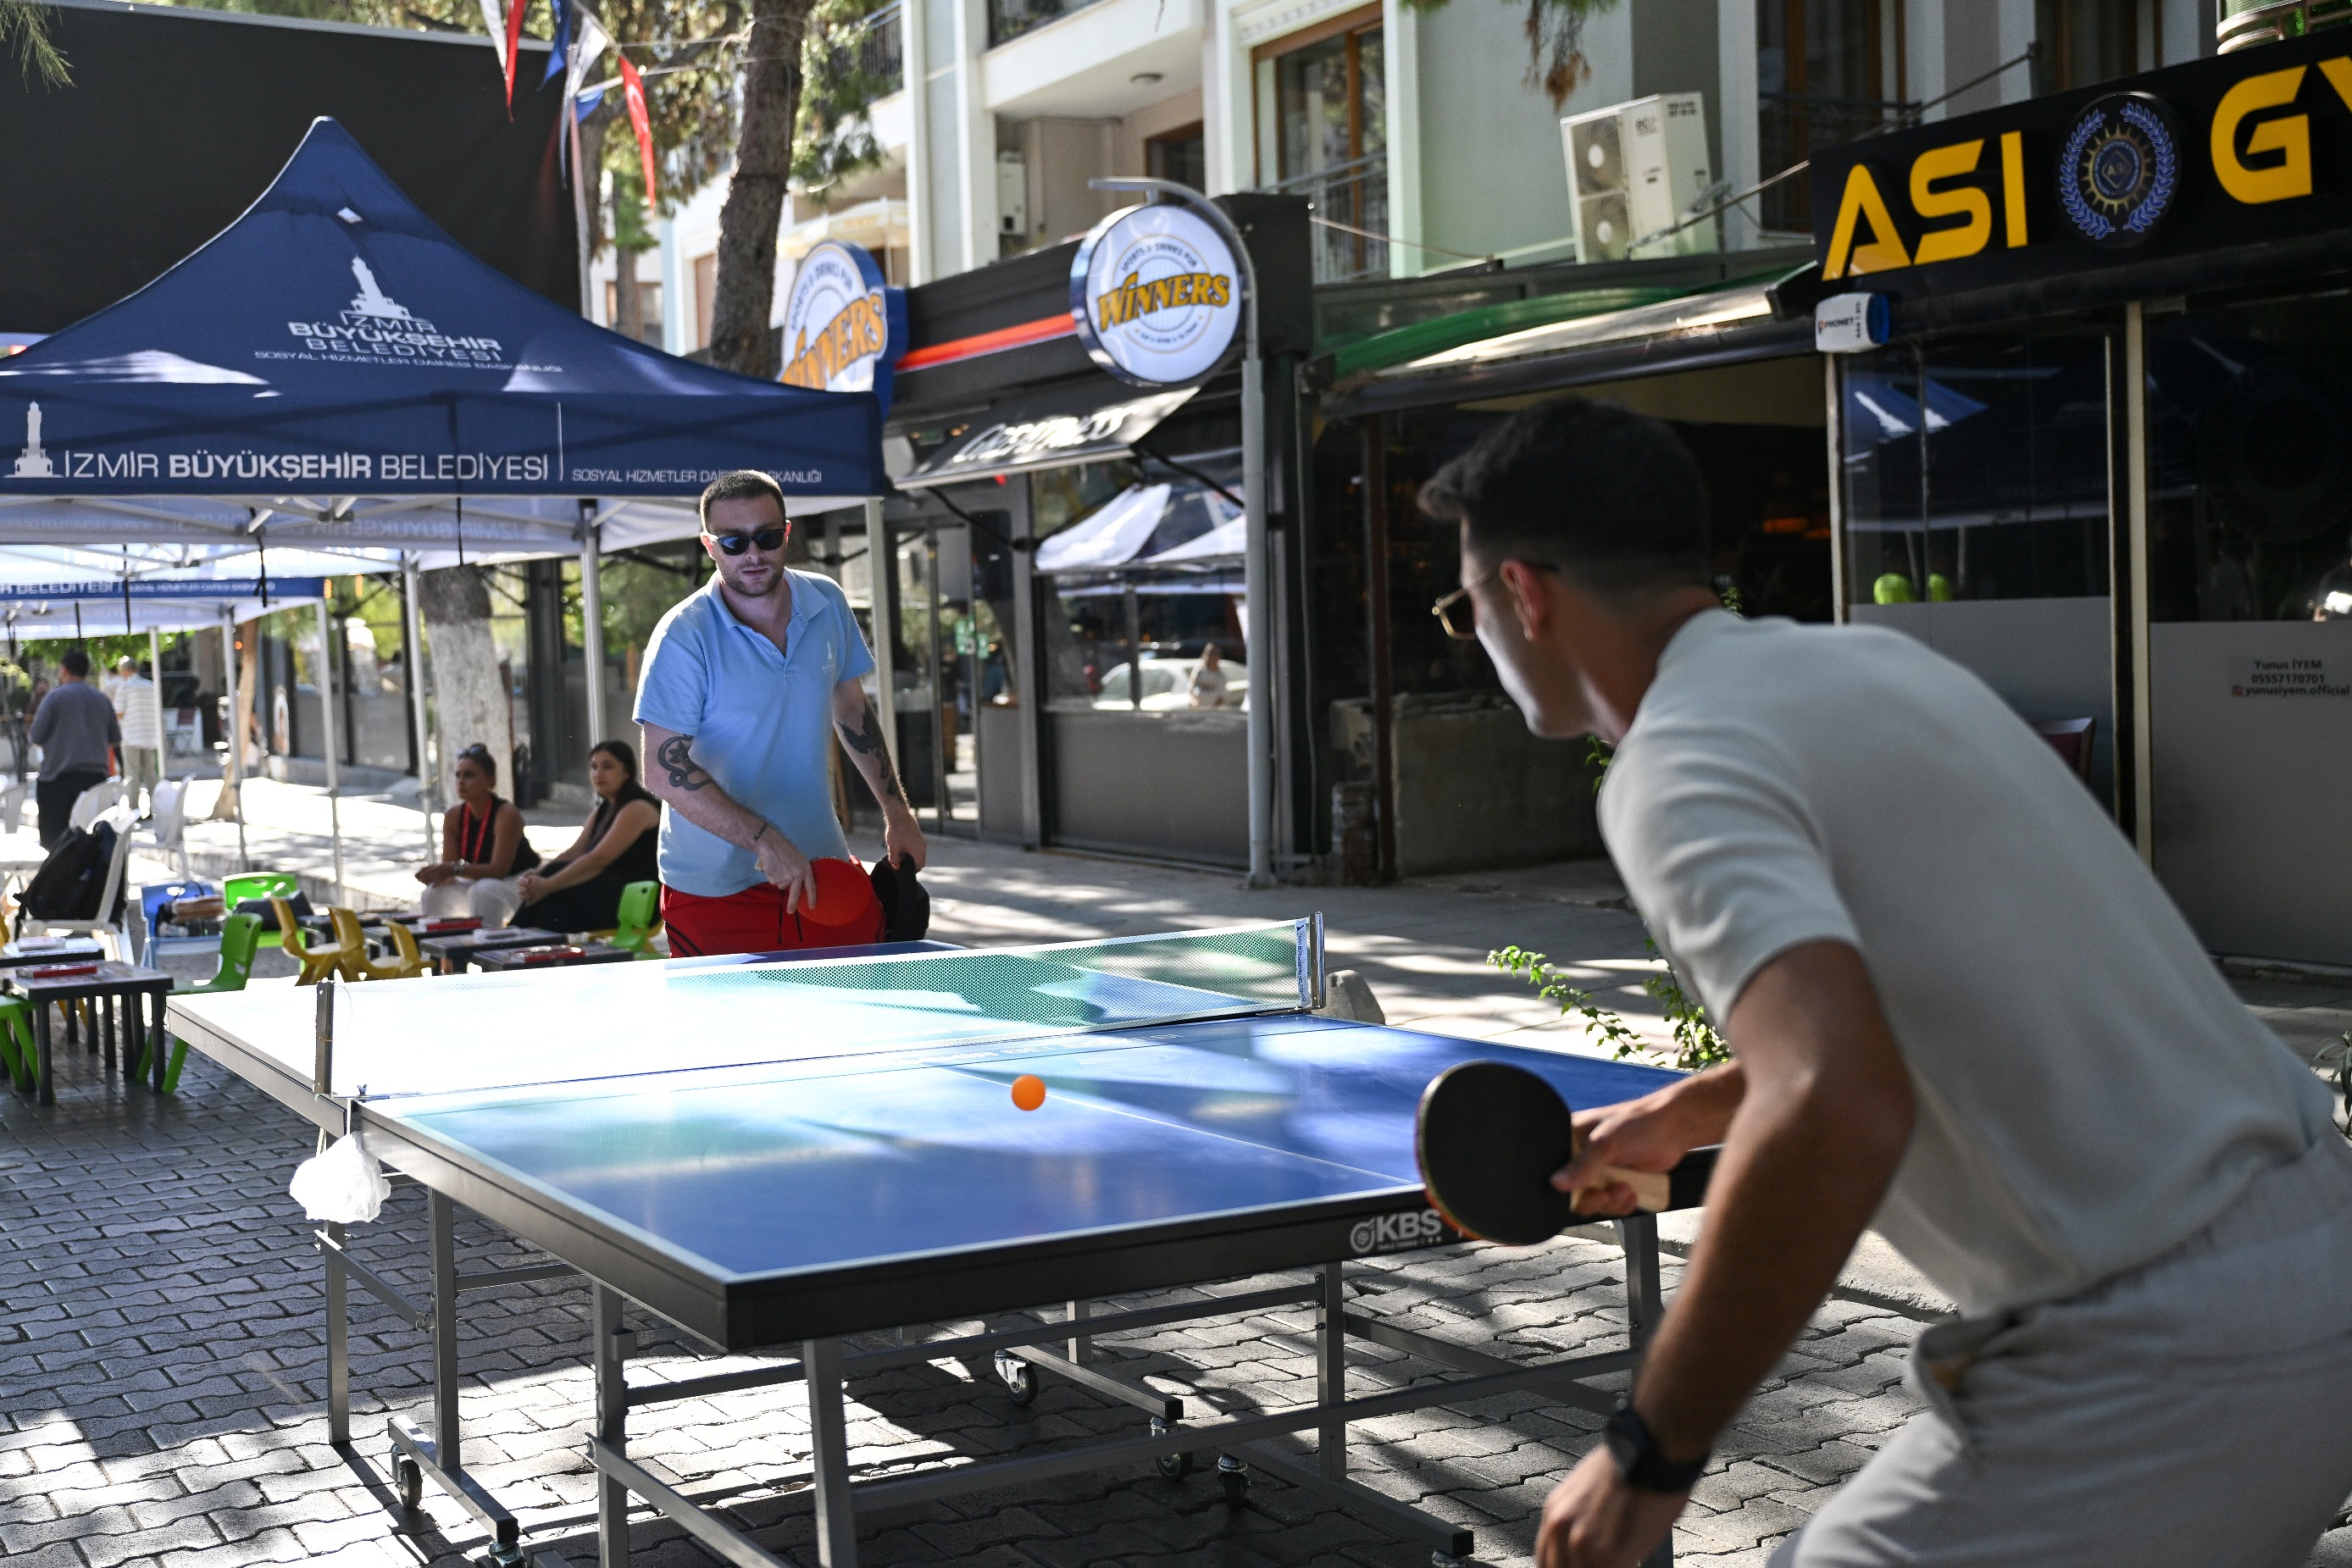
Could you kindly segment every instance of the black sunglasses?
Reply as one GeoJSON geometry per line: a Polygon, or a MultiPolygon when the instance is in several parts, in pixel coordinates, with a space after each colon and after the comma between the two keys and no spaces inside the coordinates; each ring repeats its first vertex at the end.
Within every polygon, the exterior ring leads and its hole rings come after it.
{"type": "Polygon", "coordinates": [[[788,525],[780,525],[751,533],[733,532],[723,534],[705,534],[714,540],[724,553],[730,557],[739,557],[754,545],[764,553],[781,549],[787,536],[788,525]]]}

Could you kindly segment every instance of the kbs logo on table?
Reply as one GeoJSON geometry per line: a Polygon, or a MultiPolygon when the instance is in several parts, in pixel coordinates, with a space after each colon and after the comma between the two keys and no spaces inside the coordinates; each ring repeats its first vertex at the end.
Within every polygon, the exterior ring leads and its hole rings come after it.
{"type": "Polygon", "coordinates": [[[1348,1234],[1350,1254],[1360,1256],[1414,1249],[1441,1245],[1461,1239],[1434,1209],[1427,1208],[1368,1218],[1356,1223],[1348,1234]]]}

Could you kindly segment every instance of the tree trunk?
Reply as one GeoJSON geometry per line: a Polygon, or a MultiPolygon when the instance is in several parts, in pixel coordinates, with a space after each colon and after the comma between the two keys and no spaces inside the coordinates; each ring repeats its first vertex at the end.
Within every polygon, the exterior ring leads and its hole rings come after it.
{"type": "Polygon", "coordinates": [[[614,329],[634,340],[645,341],[643,301],[637,273],[640,253],[633,249],[618,248],[615,253],[615,306],[614,329]]]}
{"type": "Polygon", "coordinates": [[[446,768],[462,747],[479,742],[487,747],[498,766],[499,788],[509,792],[514,779],[509,696],[501,685],[500,662],[491,633],[489,596],[481,568],[467,566],[422,572],[418,604],[427,632],[438,756],[446,768]]]}
{"type": "Polygon", "coordinates": [[[592,261],[601,251],[607,240],[604,231],[603,146],[605,135],[606,112],[592,113],[579,127],[587,220],[587,250],[592,261]]]}
{"type": "Polygon", "coordinates": [[[786,200],[794,125],[801,89],[801,47],[810,0],[753,0],[735,165],[721,215],[709,358],[714,365],[770,380],[778,373],[770,327],[779,226],[786,200]]]}

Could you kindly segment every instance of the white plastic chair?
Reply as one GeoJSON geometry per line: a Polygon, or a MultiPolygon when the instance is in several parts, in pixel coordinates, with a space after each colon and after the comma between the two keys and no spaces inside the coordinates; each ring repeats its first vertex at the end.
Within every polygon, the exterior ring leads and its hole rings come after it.
{"type": "Polygon", "coordinates": [[[116,959],[126,959],[131,952],[128,934],[131,911],[126,907],[118,920],[106,919],[106,912],[114,905],[123,888],[136,814],[135,807],[119,802],[93,817],[93,821],[102,817],[113,827],[116,837],[96,915],[87,919],[55,919],[26,915],[22,922],[18,936],[83,935],[101,939],[116,959]]]}
{"type": "Polygon", "coordinates": [[[184,841],[186,795],[190,786],[185,779],[166,779],[158,783],[152,792],[147,824],[158,859],[176,859],[181,881],[194,881],[184,841]]]}
{"type": "Polygon", "coordinates": [[[12,834],[21,830],[23,807],[32,797],[32,784],[17,779],[0,788],[0,831],[12,834]]]}
{"type": "Polygon", "coordinates": [[[77,798],[69,814],[68,827],[86,831],[103,814],[122,800],[124,786],[120,779],[106,779],[86,789],[77,798]]]}

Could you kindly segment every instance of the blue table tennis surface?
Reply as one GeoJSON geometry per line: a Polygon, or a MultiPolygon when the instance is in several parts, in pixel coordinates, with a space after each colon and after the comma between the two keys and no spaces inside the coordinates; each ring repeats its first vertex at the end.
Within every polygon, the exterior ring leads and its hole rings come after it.
{"type": "Polygon", "coordinates": [[[1413,1113],[1430,1079],[1458,1061],[1498,1059],[1531,1068],[1579,1109],[1633,1099],[1679,1076],[1659,1068],[1286,1013],[1199,1021],[939,1051],[647,1075],[371,1104],[368,1111],[432,1142],[454,1146],[561,1203],[593,1211],[660,1249],[738,1280],[924,1255],[1417,1188],[1413,1113]],[[1024,1072],[1043,1078],[1049,1092],[1041,1109],[1024,1113],[1011,1103],[1009,1084],[1024,1072]]]}

